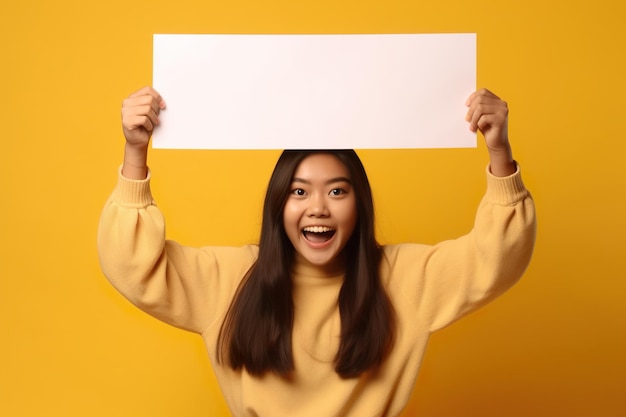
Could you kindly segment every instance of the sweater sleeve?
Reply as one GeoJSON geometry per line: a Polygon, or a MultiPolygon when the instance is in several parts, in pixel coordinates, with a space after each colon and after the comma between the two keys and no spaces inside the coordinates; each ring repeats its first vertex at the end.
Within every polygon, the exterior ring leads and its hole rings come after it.
{"type": "Polygon", "coordinates": [[[433,246],[413,244],[397,245],[387,250],[387,256],[398,279],[396,293],[401,294],[399,302],[415,306],[408,309],[414,311],[421,320],[425,320],[431,332],[442,328],[491,301],[511,287],[520,279],[530,262],[536,235],[536,220],[534,203],[530,194],[525,187],[518,167],[517,172],[508,177],[495,177],[487,169],[487,190],[478,207],[473,228],[468,234],[457,239],[445,241],[433,246]]]}
{"type": "Polygon", "coordinates": [[[152,196],[150,189],[150,173],[146,180],[131,180],[124,177],[119,172],[117,185],[103,208],[99,223],[97,243],[100,263],[103,272],[112,285],[137,307],[163,321],[186,330],[201,333],[226,310],[240,281],[256,258],[257,246],[231,247],[213,247],[195,248],[183,246],[165,238],[165,221],[152,196]]]}
{"type": "Polygon", "coordinates": [[[531,259],[536,235],[536,219],[533,199],[525,187],[518,167],[517,172],[508,177],[494,177],[487,168],[487,191],[480,203],[475,218],[474,226],[469,234],[458,239],[444,242],[434,246],[429,253],[425,265],[424,304],[431,312],[431,331],[443,328],[459,318],[491,301],[514,285],[524,273],[531,259]]]}

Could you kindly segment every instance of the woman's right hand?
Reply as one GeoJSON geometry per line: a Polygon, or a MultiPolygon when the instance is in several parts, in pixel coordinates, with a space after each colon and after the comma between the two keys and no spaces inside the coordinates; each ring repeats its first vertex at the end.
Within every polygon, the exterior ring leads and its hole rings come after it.
{"type": "Polygon", "coordinates": [[[160,110],[165,108],[165,104],[159,93],[151,87],[145,87],[140,90],[132,94],[123,101],[122,110],[122,125],[126,142],[132,146],[147,147],[153,130],[159,123],[159,117],[160,110]]]}
{"type": "Polygon", "coordinates": [[[122,110],[122,126],[126,142],[122,174],[126,177],[132,179],[142,179],[146,178],[147,172],[147,156],[149,140],[155,127],[159,124],[159,114],[161,110],[165,108],[165,103],[158,92],[151,87],[145,87],[140,90],[132,94],[123,101],[122,110]]]}

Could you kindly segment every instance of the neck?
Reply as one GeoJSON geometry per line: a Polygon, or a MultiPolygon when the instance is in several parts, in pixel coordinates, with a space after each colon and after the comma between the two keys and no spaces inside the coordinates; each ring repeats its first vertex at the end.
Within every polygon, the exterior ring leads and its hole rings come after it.
{"type": "Polygon", "coordinates": [[[295,272],[305,274],[310,276],[327,277],[333,277],[344,274],[345,270],[345,258],[343,255],[336,257],[333,261],[323,265],[313,264],[299,254],[296,254],[295,259],[295,272]]]}

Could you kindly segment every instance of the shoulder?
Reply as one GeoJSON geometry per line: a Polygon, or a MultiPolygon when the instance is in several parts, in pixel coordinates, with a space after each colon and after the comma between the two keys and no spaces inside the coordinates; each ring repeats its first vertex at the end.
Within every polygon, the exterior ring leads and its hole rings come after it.
{"type": "Polygon", "coordinates": [[[255,262],[258,257],[259,248],[258,245],[248,244],[249,245],[237,246],[206,246],[201,249],[204,254],[212,259],[216,262],[221,264],[234,266],[235,268],[240,267],[246,268],[250,266],[251,263],[255,262]]]}
{"type": "Polygon", "coordinates": [[[381,277],[385,280],[390,281],[398,277],[409,275],[418,275],[420,270],[423,270],[424,266],[433,250],[433,246],[415,243],[402,243],[382,246],[382,253],[380,269],[381,273],[381,277]]]}
{"type": "Polygon", "coordinates": [[[394,244],[382,245],[383,262],[390,262],[394,263],[402,260],[408,257],[426,253],[432,248],[432,246],[423,244],[415,243],[401,243],[399,244],[394,244]]]}

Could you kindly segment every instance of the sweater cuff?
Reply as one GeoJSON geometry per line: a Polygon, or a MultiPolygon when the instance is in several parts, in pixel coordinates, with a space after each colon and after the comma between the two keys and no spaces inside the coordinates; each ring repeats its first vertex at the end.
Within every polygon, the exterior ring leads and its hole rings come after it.
{"type": "Polygon", "coordinates": [[[118,170],[118,181],[112,195],[112,200],[123,206],[137,208],[142,208],[154,204],[154,200],[151,194],[150,183],[151,174],[149,169],[145,180],[135,180],[127,178],[122,175],[122,166],[118,170]]]}
{"type": "Polygon", "coordinates": [[[497,177],[490,172],[489,165],[486,169],[487,175],[487,187],[486,198],[492,203],[502,205],[513,205],[527,197],[529,194],[522,180],[520,168],[516,161],[516,172],[506,177],[497,177]]]}

